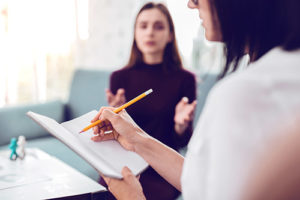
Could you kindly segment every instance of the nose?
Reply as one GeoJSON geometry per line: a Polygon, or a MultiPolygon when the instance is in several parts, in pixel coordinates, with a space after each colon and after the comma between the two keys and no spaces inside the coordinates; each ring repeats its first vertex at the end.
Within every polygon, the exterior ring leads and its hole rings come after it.
{"type": "Polygon", "coordinates": [[[191,9],[193,9],[197,8],[197,4],[196,6],[191,0],[189,0],[187,4],[187,7],[191,9]]]}
{"type": "Polygon", "coordinates": [[[148,26],[146,31],[147,35],[151,35],[151,37],[154,33],[154,28],[152,26],[148,26]]]}

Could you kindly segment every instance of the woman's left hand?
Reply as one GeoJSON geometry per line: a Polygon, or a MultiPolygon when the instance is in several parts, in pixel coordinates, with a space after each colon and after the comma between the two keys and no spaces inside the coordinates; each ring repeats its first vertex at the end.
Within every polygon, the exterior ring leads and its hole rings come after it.
{"type": "Polygon", "coordinates": [[[101,175],[104,179],[107,185],[109,190],[114,196],[117,200],[144,200],[146,199],[143,193],[143,190],[139,181],[137,177],[134,176],[128,167],[124,167],[122,171],[123,178],[122,180],[111,178],[101,175]]]}
{"type": "Polygon", "coordinates": [[[195,108],[196,108],[197,101],[195,100],[190,104],[187,102],[189,101],[187,97],[183,97],[178,103],[176,106],[175,111],[174,122],[175,120],[175,130],[178,134],[182,134],[186,129],[188,126],[189,122],[193,120],[195,108]]]}

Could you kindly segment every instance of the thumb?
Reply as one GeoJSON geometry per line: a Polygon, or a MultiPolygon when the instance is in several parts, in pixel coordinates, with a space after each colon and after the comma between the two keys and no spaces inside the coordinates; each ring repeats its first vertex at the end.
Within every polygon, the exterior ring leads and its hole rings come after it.
{"type": "Polygon", "coordinates": [[[181,100],[182,103],[187,104],[189,101],[188,97],[183,97],[181,100]]]}
{"type": "Polygon", "coordinates": [[[102,111],[101,120],[107,120],[111,122],[112,124],[115,123],[115,122],[119,116],[119,115],[113,112],[112,110],[105,109],[102,111]]]}
{"type": "Polygon", "coordinates": [[[196,106],[197,104],[197,100],[194,100],[192,103],[193,106],[196,106]]]}
{"type": "Polygon", "coordinates": [[[126,166],[124,167],[123,167],[122,171],[122,175],[124,179],[126,179],[132,176],[133,176],[133,175],[130,169],[126,166]]]}
{"type": "Polygon", "coordinates": [[[108,89],[106,89],[105,94],[106,92],[106,97],[109,104],[111,100],[113,95],[111,91],[108,89]]]}
{"type": "Polygon", "coordinates": [[[125,91],[123,88],[121,88],[117,90],[117,95],[124,95],[125,91]]]}

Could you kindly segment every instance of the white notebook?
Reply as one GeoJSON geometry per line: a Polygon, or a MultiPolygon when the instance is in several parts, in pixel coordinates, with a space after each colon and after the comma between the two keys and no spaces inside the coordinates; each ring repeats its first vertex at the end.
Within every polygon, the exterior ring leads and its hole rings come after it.
{"type": "Polygon", "coordinates": [[[91,137],[94,136],[92,129],[80,134],[79,133],[83,128],[87,126],[97,113],[97,111],[95,110],[90,112],[72,120],[59,124],[54,120],[48,117],[30,111],[26,114],[51,134],[64,143],[76,153],[84,159],[92,166],[97,170],[103,174],[109,177],[117,178],[121,179],[122,177],[121,172],[124,166],[130,168],[133,174],[138,175],[148,167],[148,165],[144,159],[137,154],[133,152],[127,150],[122,147],[117,141],[113,140],[98,142],[91,141],[91,137]]]}

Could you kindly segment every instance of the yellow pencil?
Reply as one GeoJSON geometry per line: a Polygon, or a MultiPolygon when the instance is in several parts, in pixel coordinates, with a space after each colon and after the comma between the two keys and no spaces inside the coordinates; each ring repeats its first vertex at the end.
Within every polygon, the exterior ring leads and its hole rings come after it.
{"type": "MultiPolygon", "coordinates": [[[[131,100],[123,105],[117,108],[112,112],[117,113],[118,113],[129,106],[143,98],[149,94],[153,92],[153,91],[154,90],[150,89],[140,95],[131,100]]],[[[97,121],[84,128],[80,133],[84,132],[97,125],[102,122],[100,121],[102,120],[97,120],[97,121]]]]}

